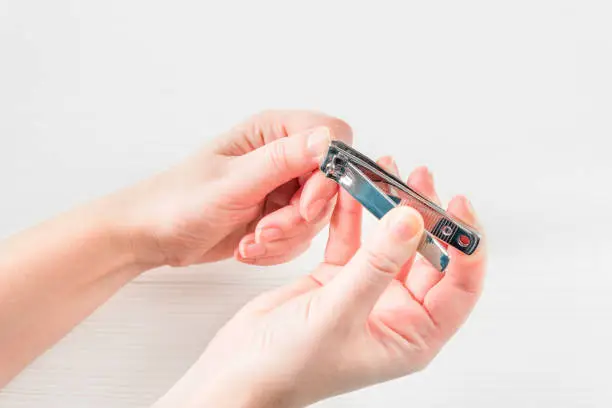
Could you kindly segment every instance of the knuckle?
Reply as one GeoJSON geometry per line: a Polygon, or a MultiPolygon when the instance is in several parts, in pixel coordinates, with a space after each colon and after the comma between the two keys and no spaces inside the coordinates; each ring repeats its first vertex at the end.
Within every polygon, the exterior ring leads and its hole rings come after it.
{"type": "Polygon", "coordinates": [[[268,161],[275,169],[279,171],[283,171],[287,169],[288,163],[285,144],[280,140],[279,141],[269,144],[267,150],[268,161]]]}
{"type": "Polygon", "coordinates": [[[431,362],[431,358],[426,357],[428,358],[422,358],[415,360],[417,361],[412,362],[413,366],[413,373],[421,372],[425,370],[428,367],[431,362]]]}
{"type": "Polygon", "coordinates": [[[269,119],[274,117],[279,113],[277,110],[271,109],[265,109],[261,110],[255,115],[259,118],[265,119],[269,119]]]}
{"type": "Polygon", "coordinates": [[[401,269],[401,265],[395,261],[387,255],[382,253],[372,251],[368,251],[365,258],[366,264],[369,269],[382,274],[387,275],[395,275],[401,269]]]}
{"type": "Polygon", "coordinates": [[[265,109],[257,112],[251,116],[248,121],[252,123],[258,123],[256,124],[266,123],[275,119],[280,115],[279,111],[272,109],[265,109]]]}

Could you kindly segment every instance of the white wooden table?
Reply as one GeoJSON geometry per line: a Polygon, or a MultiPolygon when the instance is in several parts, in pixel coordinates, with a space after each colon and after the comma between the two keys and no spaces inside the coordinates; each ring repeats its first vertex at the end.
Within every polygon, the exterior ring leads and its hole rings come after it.
{"type": "MultiPolygon", "coordinates": [[[[322,407],[513,407],[517,406],[596,407],[612,405],[609,377],[612,302],[609,257],[612,202],[610,148],[612,100],[612,34],[605,2],[520,1],[516,2],[378,2],[368,6],[351,2],[309,2],[300,6],[286,2],[206,2],[106,1],[6,1],[0,2],[0,236],[6,236],[83,201],[126,185],[179,160],[205,141],[250,114],[266,108],[314,108],[343,117],[355,128],[355,147],[372,156],[393,153],[403,172],[424,163],[434,171],[443,200],[458,192],[470,195],[486,226],[491,246],[490,271],[483,299],[466,326],[425,372],[321,403],[322,407]]],[[[195,360],[215,332],[243,303],[258,293],[302,275],[320,259],[324,233],[309,252],[293,263],[273,268],[251,268],[231,262],[176,270],[161,269],[145,275],[126,287],[0,393],[0,407],[145,407],[163,393],[195,360]]]]}

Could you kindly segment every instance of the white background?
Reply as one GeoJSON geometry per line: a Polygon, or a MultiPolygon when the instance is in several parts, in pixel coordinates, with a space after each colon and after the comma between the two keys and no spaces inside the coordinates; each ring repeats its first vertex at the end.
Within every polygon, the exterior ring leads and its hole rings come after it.
{"type": "MultiPolygon", "coordinates": [[[[371,156],[393,153],[403,172],[424,163],[433,169],[443,200],[461,192],[470,196],[482,217],[490,239],[491,261],[485,294],[468,323],[425,372],[321,403],[320,407],[600,407],[612,405],[609,370],[611,360],[612,269],[609,265],[612,205],[610,147],[612,132],[612,14],[607,2],[567,1],[292,2],[120,1],[0,1],[0,236],[6,236],[84,201],[132,183],[181,159],[208,139],[251,114],[268,108],[303,108],[321,110],[344,119],[354,127],[356,148],[371,156]]],[[[168,388],[199,355],[216,329],[253,295],[303,274],[320,259],[324,233],[310,252],[293,263],[275,268],[257,268],[235,265],[154,271],[133,282],[0,393],[1,407],[146,407],[168,388]]]]}

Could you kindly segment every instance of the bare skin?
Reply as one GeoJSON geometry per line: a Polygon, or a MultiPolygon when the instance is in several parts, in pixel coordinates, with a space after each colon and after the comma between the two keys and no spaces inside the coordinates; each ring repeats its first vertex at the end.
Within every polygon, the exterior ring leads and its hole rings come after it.
{"type": "MultiPolygon", "coordinates": [[[[362,247],[360,238],[361,208],[316,169],[332,138],[352,142],[351,130],[343,121],[317,112],[268,112],[252,117],[214,140],[186,161],[132,187],[81,206],[0,243],[0,386],[5,384],[123,286],[143,272],[163,265],[180,266],[216,261],[232,257],[241,262],[259,266],[287,262],[306,251],[313,237],[330,224],[330,238],[323,262],[309,277],[256,298],[222,329],[193,368],[158,404],[165,406],[301,406],[335,394],[417,371],[427,364],[467,318],[481,291],[485,267],[485,245],[471,258],[451,250],[453,260],[445,277],[415,257],[415,241],[423,230],[419,214],[407,208],[394,210],[381,222],[377,234],[362,247]],[[314,361],[333,361],[332,369],[320,374],[314,361]],[[243,384],[240,394],[232,391],[235,383],[243,384]],[[337,352],[341,349],[355,351],[349,354],[337,352]]],[[[433,182],[425,168],[413,172],[408,183],[436,200],[433,182]]],[[[469,224],[478,225],[467,199],[460,197],[452,200],[448,209],[469,224]]],[[[387,158],[380,163],[393,170],[393,163],[387,158]]]]}

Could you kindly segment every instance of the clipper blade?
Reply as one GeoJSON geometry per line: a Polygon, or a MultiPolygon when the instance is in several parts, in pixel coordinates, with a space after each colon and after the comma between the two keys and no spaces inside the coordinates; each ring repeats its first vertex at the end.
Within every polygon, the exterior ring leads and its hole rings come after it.
{"type": "Polygon", "coordinates": [[[450,261],[449,256],[444,247],[426,231],[425,231],[417,248],[418,252],[434,266],[439,272],[444,272],[450,261]]]}

